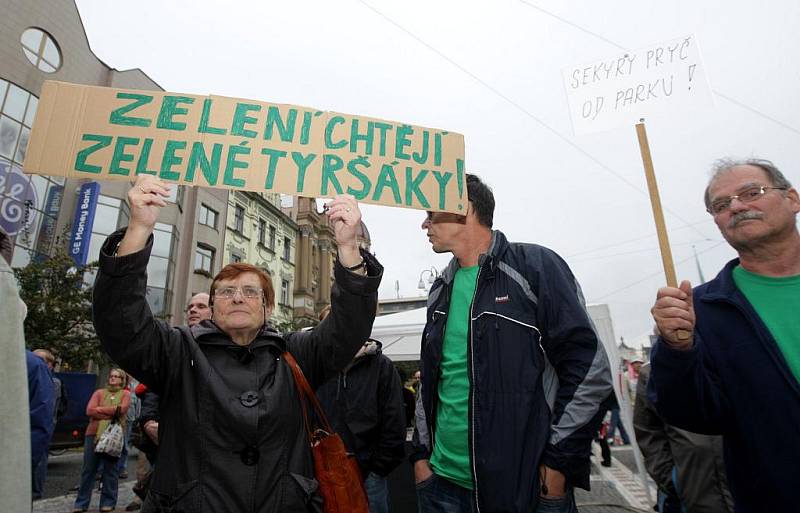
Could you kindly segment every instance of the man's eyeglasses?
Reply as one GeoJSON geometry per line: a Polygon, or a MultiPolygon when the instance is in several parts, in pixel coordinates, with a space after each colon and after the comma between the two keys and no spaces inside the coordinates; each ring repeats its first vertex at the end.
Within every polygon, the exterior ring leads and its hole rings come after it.
{"type": "Polygon", "coordinates": [[[713,215],[719,215],[730,207],[733,199],[737,199],[743,203],[751,203],[755,201],[765,194],[769,190],[785,190],[787,189],[784,187],[754,186],[746,189],[735,195],[713,201],[707,209],[708,212],[713,215]]]}
{"type": "Polygon", "coordinates": [[[215,297],[227,299],[231,299],[236,295],[237,291],[241,293],[244,298],[256,298],[262,296],[262,289],[254,286],[234,287],[230,286],[216,289],[215,293],[215,297]]]}

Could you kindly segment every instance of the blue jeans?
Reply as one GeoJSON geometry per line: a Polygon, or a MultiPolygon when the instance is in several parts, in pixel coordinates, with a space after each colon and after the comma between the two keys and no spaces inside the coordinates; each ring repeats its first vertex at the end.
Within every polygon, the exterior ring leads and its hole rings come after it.
{"type": "Polygon", "coordinates": [[[630,442],[628,435],[622,422],[621,417],[620,411],[617,407],[616,409],[611,410],[611,418],[609,426],[609,430],[607,438],[614,439],[617,428],[619,428],[621,438],[624,444],[629,444],[630,442]]]}
{"type": "Polygon", "coordinates": [[[95,475],[102,461],[102,484],[99,508],[109,507],[114,509],[117,501],[118,487],[117,458],[113,458],[107,455],[95,453],[94,435],[85,436],[84,449],[84,456],[80,484],[74,507],[74,509],[88,510],[91,500],[92,492],[95,482],[95,475]]]}
{"type": "Polygon", "coordinates": [[[389,513],[388,494],[388,486],[387,479],[372,472],[370,472],[365,480],[364,484],[369,504],[369,513],[389,513]]]}
{"type": "Polygon", "coordinates": [[[429,478],[417,484],[416,489],[419,513],[474,513],[472,490],[461,487],[452,482],[433,473],[429,478]]]}
{"type": "MultiPolygon", "coordinates": [[[[438,476],[434,473],[431,477],[416,486],[418,501],[419,513],[471,513],[475,511],[472,499],[472,490],[461,487],[444,478],[438,476]]],[[[536,513],[578,513],[574,498],[573,489],[568,489],[564,497],[556,499],[539,498],[539,502],[536,513]]]]}
{"type": "Polygon", "coordinates": [[[579,513],[574,499],[574,491],[570,488],[568,488],[565,495],[559,498],[551,498],[539,497],[539,503],[536,512],[539,513],[579,513]]]}
{"type": "Polygon", "coordinates": [[[44,485],[47,473],[49,453],[46,450],[39,464],[33,469],[32,488],[32,498],[36,500],[43,498],[44,485]]]}

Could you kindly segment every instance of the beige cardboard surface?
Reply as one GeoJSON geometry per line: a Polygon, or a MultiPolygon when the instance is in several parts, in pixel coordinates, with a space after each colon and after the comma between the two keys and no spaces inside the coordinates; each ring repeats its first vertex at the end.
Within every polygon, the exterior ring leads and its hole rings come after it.
{"type": "Polygon", "coordinates": [[[350,193],[362,202],[426,210],[465,213],[467,192],[464,173],[464,140],[461,134],[395,122],[298,106],[225,97],[117,89],[48,81],[44,83],[23,169],[26,173],[98,180],[120,179],[130,181],[138,174],[149,173],[173,183],[327,198],[339,193],[350,193]]]}

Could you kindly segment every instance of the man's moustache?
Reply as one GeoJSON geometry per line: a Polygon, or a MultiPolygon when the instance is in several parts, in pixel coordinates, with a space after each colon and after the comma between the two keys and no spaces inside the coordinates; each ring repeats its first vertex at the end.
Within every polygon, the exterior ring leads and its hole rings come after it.
{"type": "Polygon", "coordinates": [[[760,219],[764,216],[762,213],[754,211],[747,211],[736,214],[730,219],[728,227],[733,228],[737,226],[741,222],[746,220],[755,219],[760,219]]]}

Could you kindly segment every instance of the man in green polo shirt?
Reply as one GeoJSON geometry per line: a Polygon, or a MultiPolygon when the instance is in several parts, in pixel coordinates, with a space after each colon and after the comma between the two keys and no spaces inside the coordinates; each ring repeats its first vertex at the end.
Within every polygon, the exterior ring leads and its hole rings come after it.
{"type": "Polygon", "coordinates": [[[667,287],[660,289],[652,312],[661,334],[651,353],[652,372],[647,393],[666,422],[690,431],[723,436],[727,473],[737,513],[796,510],[796,486],[800,463],[800,290],[800,235],[796,220],[800,207],[800,197],[785,176],[769,161],[752,159],[744,161],[719,161],[705,193],[705,204],[724,238],[738,254],[715,279],[692,290],[688,281],[682,282],[679,288],[667,287]]]}
{"type": "Polygon", "coordinates": [[[613,392],[609,362],[585,308],[580,288],[566,263],[555,252],[539,245],[508,241],[501,231],[492,229],[495,202],[492,191],[478,176],[467,174],[468,208],[465,216],[431,211],[421,225],[435,253],[453,253],[452,261],[431,287],[421,352],[421,375],[411,459],[414,463],[420,513],[575,513],[574,489],[578,487],[589,489],[590,446],[599,422],[599,406],[613,392]]]}

